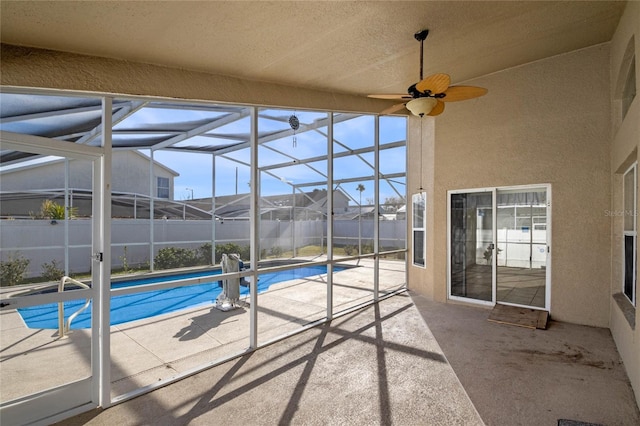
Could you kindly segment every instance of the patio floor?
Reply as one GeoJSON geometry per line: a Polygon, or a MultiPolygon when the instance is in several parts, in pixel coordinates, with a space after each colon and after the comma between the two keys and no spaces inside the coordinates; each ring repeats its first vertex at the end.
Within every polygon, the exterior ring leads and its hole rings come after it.
{"type": "MultiPolygon", "coordinates": [[[[61,422],[65,425],[221,424],[238,425],[298,424],[303,425],[350,424],[448,425],[501,424],[518,425],[556,425],[559,418],[611,425],[640,425],[640,415],[624,368],[608,330],[551,321],[548,330],[532,330],[488,322],[489,309],[433,302],[417,294],[404,292],[293,336],[106,409],[97,409],[61,422]]],[[[112,327],[112,395],[118,395],[246,349],[248,338],[248,307],[227,312],[205,307],[112,327]]],[[[87,368],[88,332],[74,332],[68,339],[52,340],[52,331],[29,330],[7,314],[2,316],[2,400],[15,385],[39,387],[37,371],[48,371],[61,356],[80,374],[87,368]]],[[[304,324],[324,316],[326,285],[323,276],[280,284],[259,296],[259,342],[300,329],[304,324]]],[[[371,298],[372,265],[361,262],[365,266],[336,273],[334,284],[334,311],[354,307],[371,298]]],[[[380,284],[388,292],[404,285],[404,262],[381,261],[380,284]]]]}
{"type": "Polygon", "coordinates": [[[200,425],[217,424],[240,425],[481,425],[557,425],[559,418],[608,425],[640,425],[640,415],[627,377],[608,330],[555,322],[546,330],[533,330],[488,322],[488,309],[433,302],[415,293],[402,293],[368,307],[165,387],[105,410],[98,409],[64,421],[60,425],[200,425]]]}

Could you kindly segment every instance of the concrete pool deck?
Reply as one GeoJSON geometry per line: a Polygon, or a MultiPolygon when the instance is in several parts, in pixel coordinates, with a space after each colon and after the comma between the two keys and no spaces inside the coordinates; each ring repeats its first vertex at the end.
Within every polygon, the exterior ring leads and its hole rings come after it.
{"type": "MultiPolygon", "coordinates": [[[[111,365],[112,399],[193,369],[245,351],[249,346],[249,298],[242,297],[239,308],[226,312],[215,309],[211,305],[198,307],[117,325],[111,327],[111,365]]],[[[0,317],[1,343],[0,372],[1,394],[3,402],[37,391],[87,377],[90,373],[91,338],[89,330],[75,330],[63,339],[58,339],[56,330],[26,328],[19,314],[14,311],[4,311],[0,317]],[[51,368],[61,364],[73,365],[74,369],[59,369],[52,375],[51,368]]],[[[324,318],[326,314],[326,276],[314,276],[272,285],[268,291],[258,295],[258,343],[262,344],[285,334],[299,330],[303,325],[324,318]]],[[[373,259],[347,262],[357,267],[334,273],[333,307],[335,313],[372,300],[373,259]]],[[[405,285],[404,261],[380,259],[380,290],[384,292],[397,290],[405,285]]]]}

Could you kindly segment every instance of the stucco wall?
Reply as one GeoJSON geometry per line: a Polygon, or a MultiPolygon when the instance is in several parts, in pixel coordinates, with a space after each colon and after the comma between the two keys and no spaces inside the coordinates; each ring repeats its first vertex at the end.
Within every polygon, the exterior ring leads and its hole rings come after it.
{"type": "MultiPolygon", "coordinates": [[[[612,186],[612,194],[611,211],[623,211],[622,182],[622,174],[633,162],[638,160],[638,148],[640,144],[640,96],[637,89],[640,79],[640,2],[629,2],[611,43],[611,79],[613,136],[611,156],[612,186]],[[622,117],[620,97],[622,78],[625,73],[625,61],[629,58],[627,49],[633,36],[635,40],[635,52],[636,70],[636,96],[626,115],[622,117]]],[[[636,400],[640,406],[640,326],[637,301],[635,311],[635,329],[625,318],[619,304],[610,296],[621,292],[623,279],[623,216],[612,215],[610,220],[612,244],[612,254],[611,258],[612,272],[610,294],[608,299],[611,305],[610,329],[635,392],[636,400]]],[[[638,293],[639,288],[636,286],[636,299],[639,300],[638,293]]]]}
{"type": "MultiPolygon", "coordinates": [[[[408,276],[408,287],[434,300],[445,300],[439,292],[437,298],[435,293],[440,291],[443,284],[446,291],[446,280],[439,285],[435,284],[435,271],[440,269],[435,263],[437,258],[436,253],[442,250],[446,251],[446,247],[435,246],[436,241],[434,237],[436,205],[440,204],[434,200],[434,141],[436,120],[432,117],[425,117],[421,119],[410,115],[409,120],[407,139],[408,160],[407,177],[407,200],[411,201],[412,195],[423,191],[427,193],[426,202],[426,240],[425,254],[426,264],[424,268],[412,265],[413,254],[409,253],[408,276]]],[[[411,252],[413,243],[412,226],[412,206],[408,204],[407,209],[408,218],[407,223],[407,246],[411,252]]]]}
{"type": "MultiPolygon", "coordinates": [[[[434,169],[429,198],[433,211],[428,231],[432,239],[433,260],[425,271],[410,268],[409,286],[438,300],[446,300],[447,294],[447,190],[549,183],[552,189],[552,254],[551,315],[558,320],[598,326],[608,326],[609,317],[610,243],[610,224],[604,213],[610,202],[610,174],[609,151],[610,147],[609,60],[609,45],[605,44],[550,58],[490,75],[468,83],[488,88],[489,92],[485,97],[458,103],[449,103],[444,113],[435,118],[435,135],[433,141],[433,161],[424,170],[434,169]]],[[[410,140],[410,158],[417,154],[416,140],[410,140]]],[[[419,125],[419,119],[412,119],[411,126],[419,125]]],[[[412,131],[409,136],[414,138],[418,132],[412,131]]]]}
{"type": "MultiPolygon", "coordinates": [[[[20,191],[38,189],[61,189],[65,187],[65,166],[63,160],[50,163],[7,172],[2,174],[2,180],[0,187],[3,191],[20,191]]],[[[149,195],[149,158],[135,152],[119,151],[114,151],[112,165],[112,191],[133,193],[149,195]]],[[[92,165],[90,161],[70,160],[69,165],[69,188],[91,189],[92,181],[92,165]]],[[[174,175],[167,169],[158,165],[154,165],[154,177],[165,177],[169,179],[170,185],[170,199],[172,199],[174,186],[173,181],[174,175]]],[[[154,189],[157,184],[154,180],[154,189]]]]}
{"type": "MultiPolygon", "coordinates": [[[[114,151],[112,164],[113,164],[112,182],[113,190],[148,195],[149,193],[149,157],[135,153],[114,151]]],[[[169,199],[173,199],[174,189],[174,175],[166,168],[155,165],[153,170],[154,176],[153,184],[154,192],[153,196],[157,196],[157,182],[155,178],[160,177],[164,177],[169,179],[170,190],[169,199]]]]}
{"type": "Polygon", "coordinates": [[[110,94],[120,94],[200,100],[252,105],[269,105],[304,109],[309,108],[329,110],[377,113],[389,106],[389,102],[364,97],[296,88],[281,85],[245,80],[233,77],[184,70],[140,63],[80,55],[68,53],[0,44],[0,56],[2,60],[2,72],[0,76],[0,84],[8,86],[44,88],[110,94]]]}
{"type": "MultiPolygon", "coordinates": [[[[20,191],[38,189],[61,189],[65,187],[65,165],[64,161],[56,160],[50,163],[47,163],[36,166],[32,166],[22,169],[10,170],[2,174],[2,178],[1,189],[7,191],[20,191]]],[[[81,189],[91,189],[92,175],[92,163],[89,161],[76,160],[74,159],[69,161],[69,187],[81,189]]]]}

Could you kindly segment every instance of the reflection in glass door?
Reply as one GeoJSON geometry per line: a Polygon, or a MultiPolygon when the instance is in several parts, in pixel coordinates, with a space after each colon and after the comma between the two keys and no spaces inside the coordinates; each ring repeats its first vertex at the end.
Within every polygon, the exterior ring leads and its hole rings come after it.
{"type": "Polygon", "coordinates": [[[453,296],[492,302],[493,298],[493,264],[492,260],[494,248],[493,239],[493,229],[492,192],[468,192],[450,194],[450,293],[453,296]]]}
{"type": "Polygon", "coordinates": [[[498,302],[544,308],[546,296],[547,238],[547,200],[545,188],[528,188],[524,189],[497,190],[496,202],[497,206],[497,281],[497,291],[496,298],[498,302]]]}

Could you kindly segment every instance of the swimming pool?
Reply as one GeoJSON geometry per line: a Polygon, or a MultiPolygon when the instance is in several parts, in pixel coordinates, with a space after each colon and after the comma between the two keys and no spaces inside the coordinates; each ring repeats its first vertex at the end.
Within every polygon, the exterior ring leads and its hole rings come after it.
{"type": "MultiPolygon", "coordinates": [[[[111,297],[111,325],[115,325],[199,306],[213,305],[217,297],[222,291],[217,279],[206,283],[111,297]]],[[[18,309],[27,327],[34,329],[58,329],[58,303],[18,309]]],[[[322,265],[297,268],[291,270],[259,274],[258,286],[258,294],[268,290],[271,285],[285,281],[323,274],[327,273],[327,267],[322,265]]],[[[111,288],[121,288],[173,280],[192,278],[222,273],[218,270],[195,273],[188,273],[177,275],[148,278],[113,283],[111,288]]],[[[71,325],[71,329],[91,328],[91,304],[90,307],[75,318],[71,325]]],[[[84,305],[84,300],[65,302],[65,320],[84,305]]],[[[249,288],[241,286],[240,291],[241,298],[249,294],[249,288]]],[[[335,266],[334,271],[339,271],[346,268],[335,266]]]]}

